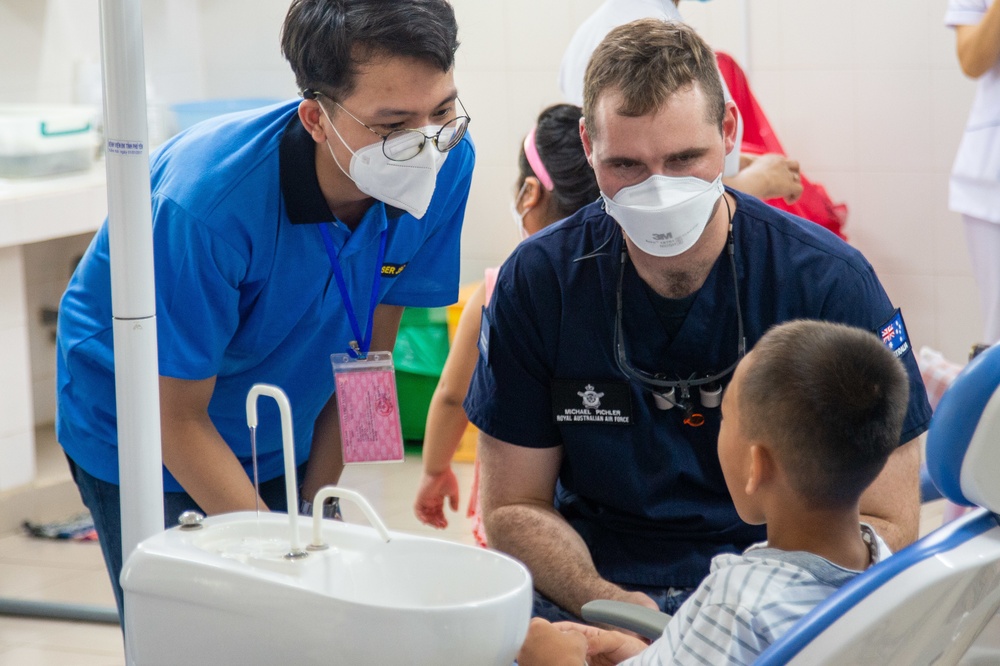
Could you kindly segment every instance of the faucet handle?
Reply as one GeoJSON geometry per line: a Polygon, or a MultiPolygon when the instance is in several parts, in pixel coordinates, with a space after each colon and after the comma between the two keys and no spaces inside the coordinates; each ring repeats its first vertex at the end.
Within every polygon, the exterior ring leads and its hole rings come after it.
{"type": "MultiPolygon", "coordinates": [[[[326,519],[343,520],[343,518],[339,503],[339,498],[335,497],[327,497],[322,506],[322,518],[326,519]]],[[[303,498],[299,502],[299,514],[303,516],[312,517],[313,513],[313,502],[303,498]]]]}
{"type": "Polygon", "coordinates": [[[384,542],[388,543],[391,539],[388,529],[368,502],[359,492],[330,485],[321,488],[316,494],[313,501],[313,538],[307,549],[312,550],[323,550],[328,546],[321,540],[321,513],[315,509],[317,504],[321,504],[328,498],[334,497],[338,498],[338,508],[340,500],[348,500],[353,502],[363,513],[384,542]]]}

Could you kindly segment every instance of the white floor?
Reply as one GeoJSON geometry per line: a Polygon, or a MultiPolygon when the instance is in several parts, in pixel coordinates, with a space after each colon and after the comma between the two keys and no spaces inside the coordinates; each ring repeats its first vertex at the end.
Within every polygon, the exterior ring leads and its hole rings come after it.
{"type": "MultiPolygon", "coordinates": [[[[85,604],[112,607],[115,603],[97,543],[82,543],[34,539],[18,532],[0,535],[0,597],[85,604]]],[[[0,615],[0,666],[122,666],[124,662],[121,632],[117,626],[75,622],[19,618],[0,615]]],[[[410,455],[400,464],[354,466],[345,471],[342,484],[359,491],[367,497],[391,529],[430,534],[465,543],[473,543],[470,525],[463,512],[449,515],[449,527],[441,532],[422,525],[413,516],[412,505],[421,472],[419,456],[410,455]]],[[[53,442],[39,446],[39,469],[47,475],[68,477],[64,458],[53,442]]],[[[922,534],[940,524],[942,507],[938,502],[923,507],[922,534]]],[[[471,483],[473,465],[458,462],[455,467],[462,488],[466,493],[471,483]]],[[[355,521],[349,507],[345,507],[347,521],[355,521]]],[[[76,509],[68,506],[66,518],[76,509]]]]}

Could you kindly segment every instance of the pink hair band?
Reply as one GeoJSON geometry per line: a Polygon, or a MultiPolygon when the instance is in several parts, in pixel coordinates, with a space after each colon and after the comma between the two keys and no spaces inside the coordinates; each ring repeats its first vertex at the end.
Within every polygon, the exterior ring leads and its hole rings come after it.
{"type": "Polygon", "coordinates": [[[529,165],[545,189],[551,192],[554,188],[554,184],[545,167],[539,155],[535,141],[536,126],[534,126],[525,138],[523,146],[525,155],[529,165]]]}

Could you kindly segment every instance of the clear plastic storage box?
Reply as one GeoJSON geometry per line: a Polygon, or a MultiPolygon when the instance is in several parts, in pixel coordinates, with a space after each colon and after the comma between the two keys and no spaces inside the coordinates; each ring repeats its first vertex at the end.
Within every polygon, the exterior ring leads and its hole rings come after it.
{"type": "Polygon", "coordinates": [[[0,104],[0,178],[19,178],[43,176],[90,169],[97,155],[98,135],[94,123],[96,108],[76,105],[40,105],[0,104]]]}

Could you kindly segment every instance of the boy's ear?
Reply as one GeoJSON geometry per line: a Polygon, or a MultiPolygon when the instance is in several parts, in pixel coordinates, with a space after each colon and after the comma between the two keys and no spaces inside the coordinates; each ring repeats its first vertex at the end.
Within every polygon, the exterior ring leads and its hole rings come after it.
{"type": "Polygon", "coordinates": [[[750,467],[745,491],[748,496],[753,496],[761,487],[766,485],[773,479],[775,472],[774,458],[769,448],[760,444],[752,444],[749,449],[750,457],[750,467]]]}

